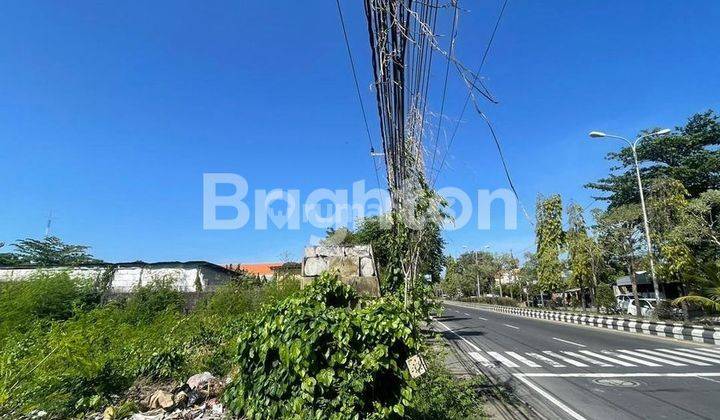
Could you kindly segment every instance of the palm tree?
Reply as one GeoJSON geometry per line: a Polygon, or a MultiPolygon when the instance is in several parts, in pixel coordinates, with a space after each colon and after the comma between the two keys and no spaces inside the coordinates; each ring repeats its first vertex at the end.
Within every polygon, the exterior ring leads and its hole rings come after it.
{"type": "Polygon", "coordinates": [[[701,268],[698,283],[700,287],[701,294],[697,295],[693,294],[677,298],[673,301],[673,305],[679,306],[684,303],[702,307],[709,312],[720,312],[720,263],[709,263],[701,268]]]}

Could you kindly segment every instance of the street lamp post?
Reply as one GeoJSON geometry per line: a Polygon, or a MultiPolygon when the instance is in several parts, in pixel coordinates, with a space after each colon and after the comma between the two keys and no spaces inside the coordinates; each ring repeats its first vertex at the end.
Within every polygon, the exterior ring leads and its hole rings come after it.
{"type": "Polygon", "coordinates": [[[630,147],[632,151],[634,160],[642,210],[645,235],[648,251],[650,268],[656,302],[660,302],[659,285],[656,276],[654,264],[654,259],[652,253],[652,245],[646,208],[642,183],[640,174],[639,165],[636,149],[639,142],[645,138],[656,135],[662,135],[670,133],[671,129],[663,129],[640,136],[632,143],[626,138],[597,131],[593,131],[589,133],[589,137],[596,138],[609,137],[619,139],[625,141],[630,147]]]}

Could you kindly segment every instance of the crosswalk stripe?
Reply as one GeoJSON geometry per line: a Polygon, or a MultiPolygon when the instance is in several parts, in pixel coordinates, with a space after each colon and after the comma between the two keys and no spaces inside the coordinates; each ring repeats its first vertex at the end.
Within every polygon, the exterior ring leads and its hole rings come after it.
{"type": "Polygon", "coordinates": [[[554,360],[548,358],[540,354],[536,353],[525,353],[529,356],[537,359],[552,366],[552,367],[561,368],[566,367],[566,366],[554,360]]]}
{"type": "Polygon", "coordinates": [[[530,360],[519,354],[515,353],[516,352],[507,351],[506,354],[518,360],[526,365],[530,367],[540,367],[542,366],[530,360]]]}
{"type": "Polygon", "coordinates": [[[667,364],[673,366],[687,366],[686,364],[678,362],[673,361],[666,358],[656,357],[650,355],[644,354],[638,352],[627,350],[618,350],[616,351],[636,356],[641,357],[658,362],[667,364]]]}
{"type": "Polygon", "coordinates": [[[716,354],[720,355],[720,349],[718,348],[698,348],[695,350],[706,352],[708,352],[714,355],[716,354]]]}
{"type": "Polygon", "coordinates": [[[562,353],[564,353],[568,355],[592,364],[598,365],[602,367],[612,367],[613,365],[603,362],[592,359],[586,356],[582,355],[578,353],[574,353],[569,351],[562,351],[562,353]]]}
{"type": "Polygon", "coordinates": [[[655,349],[657,350],[670,353],[692,358],[706,362],[720,364],[720,359],[710,357],[702,356],[697,355],[683,351],[678,351],[666,349],[655,349]]]}
{"type": "Polygon", "coordinates": [[[519,367],[517,364],[503,356],[500,353],[496,352],[492,352],[488,351],[487,353],[492,357],[502,363],[508,367],[514,368],[519,367]]]}
{"type": "Polygon", "coordinates": [[[588,365],[558,354],[551,351],[544,351],[542,352],[548,355],[549,355],[569,364],[580,367],[588,367],[588,365]]]}
{"type": "Polygon", "coordinates": [[[602,353],[625,360],[642,365],[653,367],[658,367],[662,366],[662,365],[634,357],[622,354],[613,353],[609,351],[604,350],[602,353]]]}
{"type": "Polygon", "coordinates": [[[490,367],[494,365],[490,362],[490,361],[480,354],[476,352],[469,352],[468,354],[476,361],[480,363],[486,367],[490,367]]]}
{"type": "Polygon", "coordinates": [[[650,354],[663,357],[669,359],[683,361],[681,362],[699,366],[711,366],[710,364],[706,363],[679,357],[647,349],[636,349],[636,351],[650,354]]]}
{"type": "Polygon", "coordinates": [[[587,350],[580,350],[581,353],[588,355],[592,357],[607,361],[621,366],[631,367],[635,367],[636,365],[620,360],[615,359],[617,358],[610,357],[587,350]]]}
{"type": "Polygon", "coordinates": [[[720,357],[720,354],[714,353],[705,352],[706,349],[690,349],[678,348],[678,350],[695,353],[698,354],[705,356],[712,357],[720,357]]]}

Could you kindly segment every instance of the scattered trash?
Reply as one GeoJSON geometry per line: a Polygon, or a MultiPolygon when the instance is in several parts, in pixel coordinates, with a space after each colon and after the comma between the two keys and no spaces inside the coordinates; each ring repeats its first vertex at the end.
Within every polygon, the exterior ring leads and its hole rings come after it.
{"type": "MultiPolygon", "coordinates": [[[[218,398],[226,384],[225,380],[217,378],[207,371],[192,376],[184,383],[178,386],[169,382],[159,383],[138,382],[125,396],[125,402],[130,401],[140,411],[131,415],[130,420],[218,420],[225,417],[225,410],[218,398]]],[[[116,420],[121,409],[115,406],[109,406],[101,413],[86,418],[95,420],[116,420]]],[[[41,418],[47,415],[43,412],[36,412],[33,418],[41,418]]],[[[130,414],[122,414],[126,416],[130,414]]]]}

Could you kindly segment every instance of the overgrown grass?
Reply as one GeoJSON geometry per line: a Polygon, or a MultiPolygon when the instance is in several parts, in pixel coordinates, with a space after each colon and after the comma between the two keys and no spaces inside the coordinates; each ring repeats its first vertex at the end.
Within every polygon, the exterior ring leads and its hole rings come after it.
{"type": "MultiPolygon", "coordinates": [[[[162,281],[135,290],[132,294],[106,303],[91,283],[71,279],[66,274],[38,275],[28,282],[0,284],[0,418],[15,418],[36,410],[46,411],[50,418],[82,418],[86,413],[101,411],[109,405],[126,407],[129,414],[133,403],[123,404],[133,384],[139,381],[163,382],[184,380],[190,375],[204,371],[223,377],[232,372],[235,378],[251,358],[238,358],[239,349],[283,347],[283,339],[292,351],[317,343],[322,353],[309,352],[302,357],[282,356],[290,372],[332,352],[333,376],[327,365],[316,371],[309,368],[315,382],[312,394],[303,379],[298,389],[318,400],[300,404],[305,408],[326,404],[327,413],[333,412],[334,394],[343,395],[340,404],[346,414],[375,411],[379,418],[403,414],[413,418],[469,418],[478,412],[477,396],[469,382],[457,382],[437,363],[431,361],[429,373],[417,380],[409,380],[403,361],[420,345],[408,323],[414,317],[391,299],[363,303],[353,309],[348,306],[352,292],[334,283],[325,285],[330,288],[314,295],[299,292],[299,282],[291,278],[265,284],[232,284],[224,286],[202,299],[192,311],[186,311],[186,297],[162,281]],[[239,348],[237,340],[252,333],[266,337],[239,348]],[[371,403],[380,401],[378,395],[385,395],[384,411],[371,403]],[[343,345],[333,345],[331,337],[342,339],[343,345]],[[319,391],[321,385],[331,390],[327,395],[319,391]],[[280,325],[276,315],[283,315],[287,318],[280,325]],[[316,309],[309,319],[303,317],[316,309]]],[[[259,371],[246,378],[246,384],[262,394],[262,376],[259,371]]]]}
{"type": "Polygon", "coordinates": [[[297,280],[287,280],[253,288],[242,285],[227,285],[201,302],[195,310],[184,314],[185,296],[162,282],[140,288],[128,297],[100,306],[98,300],[87,299],[92,295],[88,285],[62,275],[38,276],[27,282],[2,285],[0,296],[0,416],[13,416],[39,409],[61,418],[99,409],[117,400],[139,378],[160,379],[183,379],[192,374],[207,370],[217,375],[225,375],[229,370],[235,339],[241,326],[264,304],[272,303],[294,293],[299,287],[297,280]]]}

